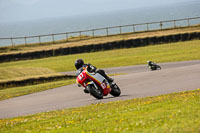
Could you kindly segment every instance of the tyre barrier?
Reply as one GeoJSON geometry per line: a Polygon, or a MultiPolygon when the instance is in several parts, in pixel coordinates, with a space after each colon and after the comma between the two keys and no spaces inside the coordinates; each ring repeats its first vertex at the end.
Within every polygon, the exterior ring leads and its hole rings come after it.
{"type": "Polygon", "coordinates": [[[92,45],[88,45],[71,47],[55,49],[38,51],[24,53],[10,54],[0,55],[0,63],[5,62],[22,60],[31,59],[35,59],[48,57],[55,56],[66,55],[82,53],[94,52],[99,51],[115,49],[124,48],[138,47],[150,45],[150,44],[153,45],[166,43],[170,43],[182,41],[187,41],[196,39],[200,39],[200,32],[194,32],[192,33],[187,33],[171,35],[155,37],[149,37],[134,39],[124,40],[111,42],[100,44],[92,45]]]}
{"type": "Polygon", "coordinates": [[[10,81],[0,82],[0,90],[3,89],[14,87],[25,86],[29,85],[33,85],[37,84],[44,83],[48,82],[61,80],[68,79],[76,78],[76,76],[70,75],[59,75],[59,76],[43,77],[36,78],[32,78],[21,80],[16,80],[10,81]]]}

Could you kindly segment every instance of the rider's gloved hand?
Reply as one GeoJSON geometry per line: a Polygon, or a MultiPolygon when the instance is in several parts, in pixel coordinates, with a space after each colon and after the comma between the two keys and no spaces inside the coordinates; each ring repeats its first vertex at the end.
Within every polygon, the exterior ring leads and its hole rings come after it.
{"type": "Polygon", "coordinates": [[[79,85],[78,83],[78,87],[81,87],[80,83],[79,85]]]}
{"type": "Polygon", "coordinates": [[[88,64],[88,71],[91,72],[91,73],[96,71],[96,67],[92,66],[94,65],[88,64]]]}

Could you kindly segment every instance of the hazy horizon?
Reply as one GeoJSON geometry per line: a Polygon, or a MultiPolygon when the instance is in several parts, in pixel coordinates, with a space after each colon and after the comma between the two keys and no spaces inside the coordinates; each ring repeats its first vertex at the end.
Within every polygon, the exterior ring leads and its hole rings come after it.
{"type": "MultiPolygon", "coordinates": [[[[1,16],[0,23],[0,45],[3,46],[10,45],[11,42],[10,39],[1,39],[2,38],[18,37],[43,35],[50,34],[71,32],[87,30],[91,30],[92,29],[108,27],[120,25],[125,25],[142,23],[155,22],[178,19],[188,18],[195,17],[199,17],[200,9],[200,0],[194,0],[190,1],[186,0],[177,0],[173,1],[169,0],[168,4],[155,3],[150,5],[146,5],[145,9],[143,4],[141,4],[136,7],[131,8],[132,5],[127,5],[126,8],[118,8],[116,7],[109,10],[105,10],[100,12],[96,11],[91,13],[92,12],[83,12],[82,14],[70,15],[53,15],[49,13],[50,16],[42,14],[40,17],[35,18],[32,16],[27,17],[23,14],[19,14],[18,19],[16,19],[16,15],[14,18],[10,17],[17,14],[17,12],[11,15],[7,15],[8,19],[1,20],[6,16],[1,16]]],[[[31,43],[38,42],[38,37],[34,38],[27,38],[27,43],[31,43]]],[[[15,44],[23,44],[25,39],[21,39],[17,39],[13,40],[15,44]]],[[[45,42],[47,41],[51,41],[53,38],[46,36],[41,38],[41,41],[45,42]]],[[[145,30],[146,26],[137,26],[135,30],[140,31],[145,30]]],[[[56,40],[61,40],[67,36],[65,35],[54,36],[56,40]]],[[[130,28],[123,28],[121,32],[130,32],[133,30],[131,26],[130,28]]],[[[196,20],[191,20],[190,24],[200,24],[200,19],[196,20]]],[[[159,24],[155,25],[155,24],[148,27],[152,29],[159,28],[159,24]]],[[[94,35],[103,35],[105,31],[97,31],[94,35]]],[[[118,32],[117,28],[108,31],[113,33],[118,32]]],[[[166,23],[163,27],[170,27],[172,23],[166,23]]],[[[183,24],[187,24],[187,21],[183,22],[177,22],[177,25],[183,24]]],[[[1,6],[2,0],[0,0],[0,7],[1,6]]],[[[91,35],[87,32],[83,34],[86,34],[91,35]]],[[[72,34],[72,36],[76,35],[78,34],[72,34]]],[[[39,2],[41,0],[35,0],[39,2]]],[[[152,0],[155,2],[156,0],[152,0]]],[[[2,11],[0,14],[2,15],[2,11]]]]}
{"type": "Polygon", "coordinates": [[[57,1],[53,0],[0,0],[0,11],[1,9],[0,16],[0,23],[12,23],[20,21],[24,21],[41,20],[53,18],[72,17],[72,16],[76,17],[86,15],[91,15],[100,13],[104,13],[120,11],[131,9],[145,8],[157,6],[157,7],[167,5],[178,3],[186,2],[192,0],[170,0],[166,1],[154,0],[149,1],[145,0],[123,0],[125,1],[117,0],[77,0],[71,1],[61,0],[57,1]]]}

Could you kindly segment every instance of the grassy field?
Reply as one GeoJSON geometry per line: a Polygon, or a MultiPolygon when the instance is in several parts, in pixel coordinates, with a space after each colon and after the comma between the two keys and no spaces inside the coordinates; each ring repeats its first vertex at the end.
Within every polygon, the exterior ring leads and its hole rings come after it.
{"type": "Polygon", "coordinates": [[[75,60],[79,58],[83,58],[87,64],[87,62],[88,62],[98,67],[99,68],[111,67],[124,66],[141,64],[145,64],[147,60],[152,60],[158,62],[158,63],[163,62],[173,62],[178,61],[195,60],[199,60],[200,58],[200,40],[193,40],[195,41],[191,41],[174,43],[158,45],[154,45],[150,46],[134,48],[112,50],[99,52],[89,53],[70,55],[64,56],[60,56],[48,58],[31,60],[19,61],[3,63],[0,64],[0,68],[5,68],[9,67],[10,68],[33,67],[37,67],[48,68],[57,72],[71,71],[75,70],[74,64],[75,60]]]}
{"type": "Polygon", "coordinates": [[[52,75],[60,75],[54,71],[47,68],[23,68],[25,67],[17,68],[11,68],[7,67],[5,68],[0,68],[0,74],[1,72],[0,78],[0,82],[2,81],[11,80],[26,79],[32,77],[52,75]]]}
{"type": "Polygon", "coordinates": [[[198,89],[193,91],[189,91],[158,96],[142,98],[123,101],[118,101],[114,102],[93,104],[88,106],[77,108],[60,110],[21,117],[18,117],[10,119],[0,119],[0,133],[15,133],[32,132],[34,133],[39,132],[48,133],[46,132],[59,133],[63,132],[68,133],[113,133],[111,132],[120,133],[130,133],[134,132],[139,133],[147,133],[151,132],[158,133],[198,133],[200,132],[200,89],[198,89]]]}

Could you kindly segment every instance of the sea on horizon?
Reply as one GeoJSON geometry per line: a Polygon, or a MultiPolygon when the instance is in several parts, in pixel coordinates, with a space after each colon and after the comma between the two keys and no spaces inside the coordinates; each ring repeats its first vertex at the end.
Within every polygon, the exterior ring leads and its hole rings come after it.
{"type": "MultiPolygon", "coordinates": [[[[68,17],[53,18],[37,20],[16,22],[2,23],[0,21],[0,38],[22,37],[29,36],[33,36],[49,34],[61,33],[78,31],[94,29],[114,26],[134,24],[144,23],[155,22],[170,20],[180,19],[196,17],[200,17],[200,1],[193,1],[191,2],[186,2],[177,4],[162,6],[151,7],[143,9],[144,8],[134,9],[130,9],[113,12],[101,13],[88,15],[68,17]]],[[[0,46],[4,46],[11,45],[11,40],[0,39],[0,46]]],[[[23,44],[25,39],[17,39],[12,41],[16,44],[23,44]]],[[[31,43],[38,42],[38,38],[36,39],[29,39],[27,43],[31,43]]],[[[41,41],[51,41],[51,36],[49,39],[48,36],[45,40],[45,38],[41,41]]],[[[129,29],[124,29],[123,33],[124,32],[128,32],[129,29]]],[[[58,40],[63,37],[57,37],[58,40]]],[[[193,23],[200,23],[199,21],[193,23]]]]}

